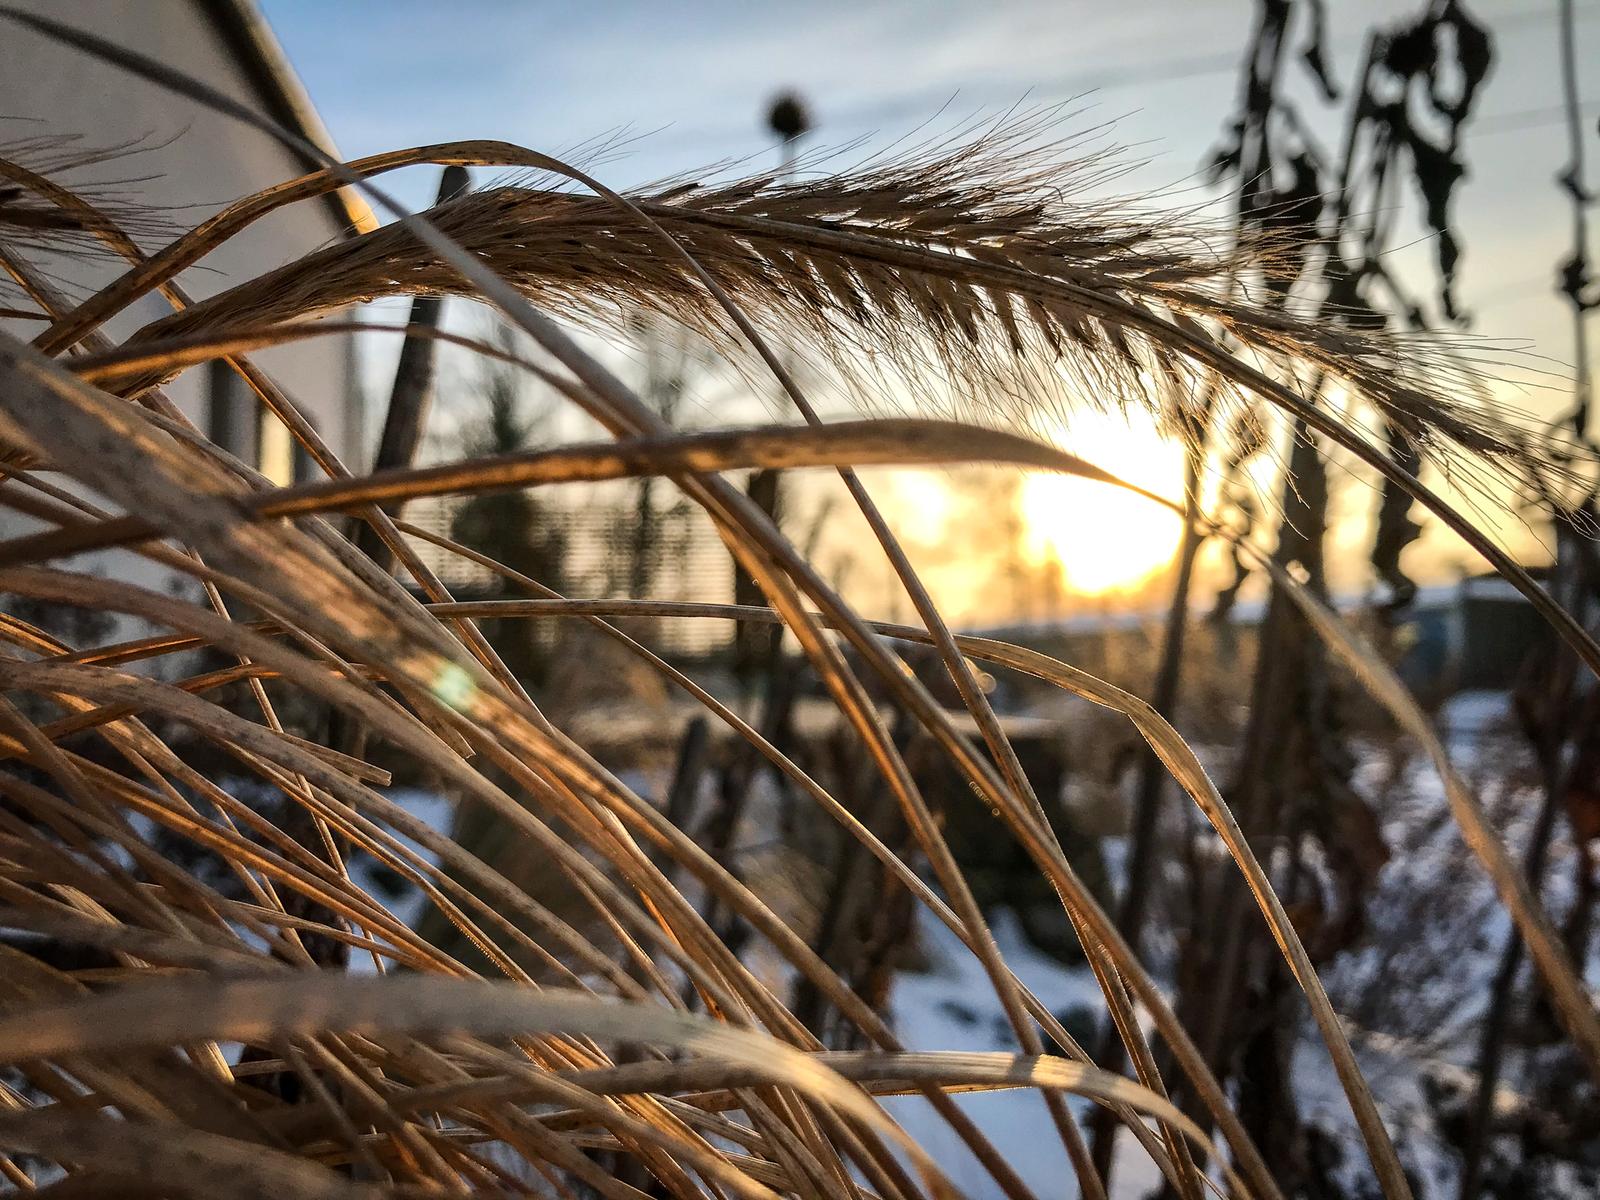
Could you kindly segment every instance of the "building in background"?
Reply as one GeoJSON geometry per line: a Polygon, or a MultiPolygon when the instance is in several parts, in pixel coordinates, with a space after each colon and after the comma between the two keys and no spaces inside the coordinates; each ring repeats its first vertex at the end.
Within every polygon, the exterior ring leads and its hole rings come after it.
{"type": "MultiPolygon", "coordinates": [[[[260,132],[37,33],[9,23],[0,37],[0,154],[50,174],[65,165],[59,180],[129,223],[129,235],[149,254],[240,198],[301,175],[320,166],[260,132]]],[[[81,0],[65,7],[50,0],[21,0],[20,7],[63,21],[188,73],[333,154],[337,152],[252,0],[81,0]]],[[[282,208],[231,239],[178,278],[186,294],[200,300],[340,239],[374,228],[371,212],[352,194],[338,192],[282,208]]],[[[190,369],[164,387],[165,393],[210,439],[281,484],[312,476],[316,466],[230,368],[215,362],[190,369]]],[[[341,461],[360,471],[367,453],[354,335],[344,331],[251,356],[294,402],[341,461]]],[[[49,239],[8,238],[0,228],[0,248],[70,307],[118,277],[128,264],[113,253],[84,253],[87,239],[53,248],[49,239]]],[[[120,549],[95,556],[88,567],[97,573],[162,591],[193,587],[147,560],[120,549]]],[[[104,329],[118,343],[172,310],[153,293],[119,314],[104,329]]],[[[70,641],[91,641],[130,633],[126,621],[59,629],[70,641]]],[[[11,511],[0,511],[0,538],[28,532],[35,523],[11,511]]],[[[37,320],[0,319],[0,329],[30,339],[42,328],[37,320]]],[[[35,197],[13,189],[4,202],[36,206],[35,197]]],[[[21,291],[13,288],[0,303],[10,307],[21,291]]]]}
{"type": "MultiPolygon", "coordinates": [[[[0,40],[0,155],[10,146],[23,158],[48,142],[50,155],[111,156],[74,169],[62,180],[105,200],[112,209],[143,212],[132,233],[146,251],[154,249],[241,197],[304,173],[319,165],[286,149],[265,134],[30,30],[9,24],[0,40]]],[[[252,0],[85,0],[66,6],[47,0],[21,0],[19,7],[46,15],[183,70],[333,154],[332,142],[252,0]]],[[[354,195],[340,192],[281,209],[231,240],[179,278],[189,295],[204,298],[330,242],[373,227],[370,211],[354,195]]],[[[341,459],[356,467],[364,455],[364,422],[351,333],[340,333],[252,356],[296,402],[341,459]]],[[[166,392],[214,440],[284,483],[310,469],[279,422],[261,410],[231,371],[197,368],[174,380],[166,392]]],[[[125,264],[110,258],[22,253],[73,302],[117,277],[125,264]]],[[[119,341],[171,309],[159,296],[150,295],[110,322],[106,332],[119,341]]],[[[33,336],[39,325],[12,320],[2,326],[17,336],[33,336]]]]}

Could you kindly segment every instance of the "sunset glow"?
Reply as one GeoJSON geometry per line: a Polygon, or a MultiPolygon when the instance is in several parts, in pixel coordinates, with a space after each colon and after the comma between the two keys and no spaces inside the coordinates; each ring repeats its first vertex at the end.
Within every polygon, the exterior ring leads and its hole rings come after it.
{"type": "MultiPolygon", "coordinates": [[[[1179,517],[1151,502],[1111,486],[1068,475],[1035,473],[1024,479],[1017,501],[1024,527],[1023,552],[1036,563],[1058,562],[1067,591],[1092,596],[1135,589],[1170,563],[1182,535],[1179,517]]],[[[1121,416],[1088,411],[1073,414],[1054,439],[1059,446],[1120,477],[1156,493],[1178,499],[1182,490],[1183,454],[1181,446],[1162,437],[1148,419],[1135,412],[1128,421],[1121,416]]]]}

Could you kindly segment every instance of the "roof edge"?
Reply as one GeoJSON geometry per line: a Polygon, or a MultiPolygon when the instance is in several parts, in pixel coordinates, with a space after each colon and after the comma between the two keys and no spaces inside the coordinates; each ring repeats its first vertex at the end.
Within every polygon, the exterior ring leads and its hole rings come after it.
{"type": "MultiPolygon", "coordinates": [[[[271,120],[290,128],[330,156],[343,161],[330,135],[271,28],[253,0],[196,0],[199,8],[208,17],[259,98],[271,120]]],[[[379,226],[373,212],[352,188],[343,187],[322,197],[343,232],[366,233],[379,226]]],[[[323,170],[324,163],[289,147],[289,151],[308,171],[323,170]]]]}

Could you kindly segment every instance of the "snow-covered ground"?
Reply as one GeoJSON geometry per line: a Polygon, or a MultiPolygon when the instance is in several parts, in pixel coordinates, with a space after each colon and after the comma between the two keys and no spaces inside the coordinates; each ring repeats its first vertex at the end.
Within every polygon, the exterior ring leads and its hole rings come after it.
{"type": "MultiPolygon", "coordinates": [[[[1428,1196],[1453,1193],[1458,1155],[1441,1137],[1430,1094],[1439,1078],[1470,1087],[1479,1005],[1507,933],[1507,922],[1475,860],[1465,850],[1431,764],[1386,740],[1358,741],[1353,784],[1373,807],[1392,854],[1368,900],[1373,937],[1327,966],[1326,978],[1407,1164],[1428,1196]],[[1423,958],[1395,960],[1391,948],[1416,945],[1423,958]],[[1429,954],[1450,964],[1444,979],[1429,954]]],[[[975,956],[928,912],[917,912],[916,935],[925,970],[904,972],[895,980],[888,1015],[910,1049],[1017,1052],[1017,1044],[989,980],[975,956]]],[[[1504,693],[1466,693],[1448,702],[1436,717],[1453,759],[1516,848],[1522,844],[1539,794],[1528,782],[1527,748],[1511,722],[1504,693]]],[[[1075,1192],[1065,1151],[1040,1095],[1025,1089],[958,1097],[957,1102],[1041,1197],[1075,1192]]],[[[1006,962],[1080,1040],[1090,1040],[1105,1012],[1100,991],[1086,965],[1069,966],[1032,945],[1009,911],[993,916],[994,933],[1006,962]]],[[[1371,1171],[1325,1049],[1308,1023],[1295,1053],[1295,1080],[1303,1117],[1332,1136],[1343,1152],[1339,1174],[1358,1193],[1371,1171]]],[[[964,1144],[923,1099],[888,1099],[887,1107],[971,1197],[991,1195],[995,1186],[964,1144]]],[[[751,799],[733,847],[742,870],[770,885],[786,873],[764,868],[780,813],[777,794],[763,785],[751,799]]],[[[1126,1133],[1119,1139],[1114,1198],[1149,1196],[1161,1180],[1140,1146],[1126,1133]]],[[[361,884],[413,925],[423,904],[414,889],[390,892],[368,858],[350,864],[361,884]]],[[[396,789],[390,796],[435,829],[449,831],[449,802],[426,791],[396,789]]],[[[786,995],[789,969],[757,938],[747,950],[754,970],[786,995]]],[[[1126,848],[1122,837],[1103,837],[1098,845],[1113,886],[1120,885],[1126,848]]],[[[1549,900],[1560,908],[1569,847],[1556,846],[1549,900]]],[[[1170,970],[1170,945],[1152,936],[1151,966],[1170,970]]],[[[1082,1118],[1090,1102],[1073,1099],[1070,1107],[1082,1118]]],[[[359,954],[353,969],[371,969],[359,954]]],[[[648,793],[651,781],[629,780],[648,793]]]]}
{"type": "MultiPolygon", "coordinates": [[[[916,918],[919,946],[931,964],[928,972],[900,974],[891,997],[893,1023],[899,1037],[913,1050],[1017,1051],[1017,1043],[982,965],[955,935],[923,909],[916,918]]],[[[1076,1189],[1064,1148],[1040,1094],[1030,1090],[1019,1089],[960,1097],[956,1100],[1031,1188],[1045,1197],[1076,1189]]],[[[1067,967],[1033,947],[1009,913],[996,916],[992,927],[999,950],[1018,978],[1043,1001],[1072,1033],[1088,1017],[1097,1023],[1104,1008],[1100,990],[1087,966],[1067,967]]],[[[885,1103],[889,1111],[934,1157],[966,1195],[976,1198],[994,1194],[994,1183],[961,1140],[923,1099],[894,1097],[885,1103]]],[[[1137,1143],[1125,1137],[1119,1145],[1116,1196],[1145,1196],[1160,1182],[1158,1173],[1137,1143]]],[[[1074,1098],[1070,1106],[1081,1119],[1090,1102],[1074,1098]]]]}
{"type": "MultiPolygon", "coordinates": [[[[1392,855],[1369,899],[1373,930],[1369,944],[1343,955],[1327,969],[1329,985],[1408,1169],[1428,1196],[1452,1195],[1459,1167],[1459,1154],[1442,1138],[1430,1095],[1441,1085],[1470,1088],[1481,1002],[1508,932],[1508,921],[1480,867],[1463,845],[1436,773],[1425,757],[1398,752],[1392,741],[1356,744],[1355,786],[1375,808],[1392,855]],[[1395,956],[1392,948],[1413,943],[1417,957],[1395,956]]],[[[917,932],[932,968],[899,977],[891,1000],[896,1029],[912,1049],[1017,1050],[998,1001],[979,963],[955,936],[924,912],[917,932]]],[[[1435,717],[1452,759],[1516,849],[1522,845],[1540,794],[1528,778],[1530,759],[1503,692],[1471,692],[1452,698],[1435,717]]],[[[961,1105],[1040,1194],[1073,1190],[1066,1156],[1040,1097],[1021,1090],[962,1098],[961,1105]]],[[[1304,1118],[1332,1136],[1342,1155],[1337,1174],[1355,1196],[1363,1193],[1372,1175],[1345,1096],[1320,1039],[1307,1022],[1294,1055],[1295,1082],[1304,1118]]],[[[1098,988],[1086,967],[1068,967],[1031,946],[1012,917],[995,920],[995,936],[1008,962],[1038,995],[1073,1026],[1105,1012],[1098,988]]],[[[923,1101],[907,1098],[890,1102],[890,1109],[971,1195],[989,1194],[994,1187],[965,1146],[923,1101]]],[[[1161,1182],[1137,1143],[1123,1134],[1114,1181],[1114,1197],[1145,1197],[1161,1182]]],[[[1557,844],[1546,899],[1559,910],[1570,848],[1557,844]]],[[[1120,882],[1126,848],[1121,837],[1106,837],[1099,847],[1114,885],[1120,882]]],[[[1157,951],[1151,961],[1158,971],[1167,956],[1157,951]]],[[[1088,1102],[1074,1100],[1073,1110],[1081,1114],[1088,1102]]]]}
{"type": "MultiPolygon", "coordinates": [[[[347,866],[350,876],[367,894],[381,903],[410,928],[416,928],[428,901],[420,889],[410,886],[395,888],[390,875],[383,870],[377,860],[366,854],[353,855],[347,866]]],[[[437,793],[421,789],[396,787],[387,793],[387,798],[433,829],[443,834],[450,834],[454,808],[450,801],[437,793]]],[[[358,973],[371,973],[377,968],[368,954],[360,953],[350,955],[350,971],[358,973]]],[[[437,863],[436,856],[402,834],[392,830],[398,839],[429,863],[437,863]]]]}

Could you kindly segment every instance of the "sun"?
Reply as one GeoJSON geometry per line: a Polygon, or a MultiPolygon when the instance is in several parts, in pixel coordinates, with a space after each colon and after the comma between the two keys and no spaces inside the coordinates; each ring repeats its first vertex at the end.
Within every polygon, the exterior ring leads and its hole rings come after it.
{"type": "MultiPolygon", "coordinates": [[[[1115,487],[1068,475],[1033,472],[1024,480],[1016,501],[1023,526],[1022,553],[1035,564],[1058,563],[1067,591],[1093,597],[1134,589],[1162,570],[1171,560],[1182,535],[1181,518],[1157,504],[1115,487]]],[[[1064,449],[1117,476],[1157,494],[1177,499],[1182,496],[1183,448],[1161,434],[1148,417],[1136,411],[1126,415],[1086,411],[1070,414],[1054,440],[1064,449]]]]}

